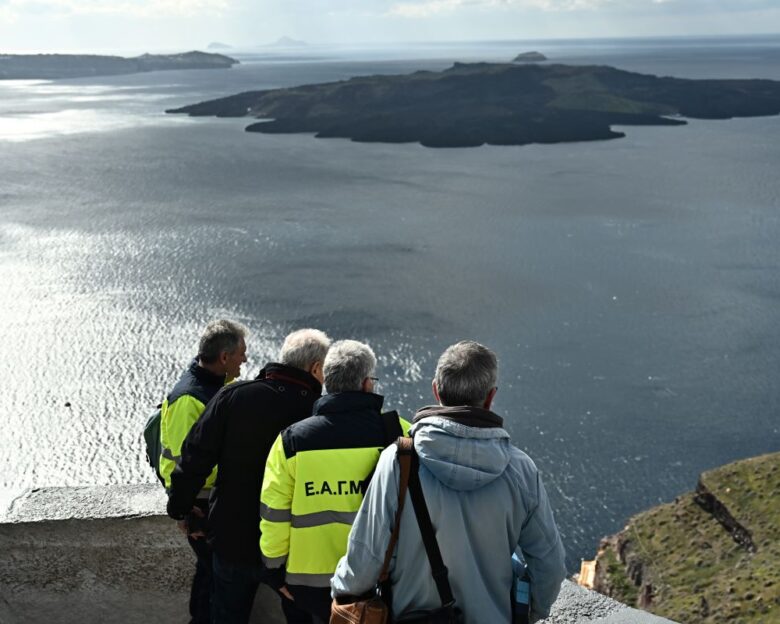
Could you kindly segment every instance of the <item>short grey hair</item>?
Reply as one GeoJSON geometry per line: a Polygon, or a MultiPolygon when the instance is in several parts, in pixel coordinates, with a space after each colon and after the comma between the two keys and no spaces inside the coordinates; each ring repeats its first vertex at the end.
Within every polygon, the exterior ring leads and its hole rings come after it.
{"type": "Polygon", "coordinates": [[[222,352],[233,353],[238,349],[240,341],[248,335],[248,329],[242,324],[230,320],[220,319],[211,322],[207,325],[202,334],[199,342],[198,359],[204,363],[209,364],[216,362],[222,352]]]}
{"type": "Polygon", "coordinates": [[[465,405],[481,407],[490,391],[496,386],[498,377],[498,365],[495,353],[486,347],[474,341],[462,341],[447,348],[438,360],[434,379],[441,403],[446,406],[465,405]]]}
{"type": "Polygon", "coordinates": [[[331,340],[325,333],[317,329],[305,328],[290,333],[285,339],[279,353],[279,362],[285,365],[304,370],[317,362],[323,362],[330,346],[331,340]]]}
{"type": "Polygon", "coordinates": [[[363,381],[375,371],[377,361],[373,350],[366,344],[353,340],[343,340],[333,343],[325,359],[323,371],[327,393],[335,393],[347,391],[358,391],[362,389],[363,381]]]}

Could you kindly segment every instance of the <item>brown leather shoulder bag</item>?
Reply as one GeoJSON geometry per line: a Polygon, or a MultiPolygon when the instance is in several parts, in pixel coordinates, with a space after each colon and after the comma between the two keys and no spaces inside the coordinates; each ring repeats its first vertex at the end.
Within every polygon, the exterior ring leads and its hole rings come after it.
{"type": "Polygon", "coordinates": [[[333,601],[331,609],[330,624],[387,624],[390,620],[391,606],[384,601],[379,592],[379,587],[387,584],[389,576],[389,566],[398,538],[400,523],[410,477],[413,448],[413,440],[408,437],[400,437],[396,440],[397,450],[397,456],[400,468],[398,503],[394,527],[375,589],[360,597],[351,597],[345,596],[333,601]]]}

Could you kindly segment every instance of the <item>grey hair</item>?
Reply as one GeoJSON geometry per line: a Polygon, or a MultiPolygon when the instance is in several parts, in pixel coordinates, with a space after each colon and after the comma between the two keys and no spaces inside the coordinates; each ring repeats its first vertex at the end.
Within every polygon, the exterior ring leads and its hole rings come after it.
{"type": "Polygon", "coordinates": [[[325,359],[323,371],[326,389],[330,393],[335,393],[347,391],[358,391],[362,389],[363,381],[373,373],[376,367],[377,360],[373,350],[367,345],[354,340],[343,340],[333,343],[325,359]]]}
{"type": "Polygon", "coordinates": [[[491,389],[497,386],[498,366],[496,354],[486,347],[474,341],[462,341],[447,348],[438,360],[434,379],[442,405],[449,406],[461,405],[482,406],[491,389]]]}
{"type": "Polygon", "coordinates": [[[234,353],[238,347],[241,339],[245,339],[249,332],[247,328],[241,324],[230,320],[221,319],[210,322],[203,331],[199,343],[198,357],[203,363],[210,364],[216,362],[222,352],[234,353]]]}
{"type": "Polygon", "coordinates": [[[330,338],[322,331],[310,328],[305,328],[290,333],[285,339],[279,353],[279,359],[280,363],[303,370],[315,363],[324,361],[331,343],[330,338]]]}

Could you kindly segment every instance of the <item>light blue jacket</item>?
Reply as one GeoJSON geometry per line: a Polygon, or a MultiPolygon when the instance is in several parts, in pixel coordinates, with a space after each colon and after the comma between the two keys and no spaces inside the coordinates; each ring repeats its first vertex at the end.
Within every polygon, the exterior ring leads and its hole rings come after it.
{"type": "MultiPolygon", "coordinates": [[[[526,562],[531,580],[532,615],[546,617],[565,576],[564,550],[537,467],[527,455],[512,445],[499,417],[489,411],[466,407],[437,407],[420,410],[411,431],[420,461],[420,480],[457,606],[463,611],[466,623],[511,623],[510,589],[512,584],[511,556],[518,546],[526,562]]],[[[364,500],[351,529],[347,554],[340,560],[331,583],[333,596],[362,594],[374,586],[383,562],[398,504],[399,467],[394,444],[382,453],[364,500]]],[[[398,617],[441,606],[411,503],[407,493],[396,550],[390,570],[393,587],[393,614],[398,617]]]]}

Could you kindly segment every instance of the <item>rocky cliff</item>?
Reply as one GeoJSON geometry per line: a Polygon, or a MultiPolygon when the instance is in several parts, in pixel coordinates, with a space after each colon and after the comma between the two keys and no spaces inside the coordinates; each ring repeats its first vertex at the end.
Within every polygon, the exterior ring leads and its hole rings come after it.
{"type": "Polygon", "coordinates": [[[747,623],[780,622],[780,452],[733,463],[701,474],[695,491],[678,497],[674,502],[657,507],[633,517],[623,531],[602,541],[596,562],[595,589],[620,601],[681,622],[706,624],[725,621],[747,623]]]}

